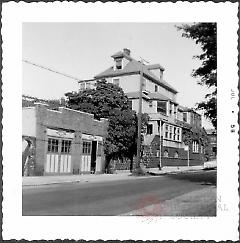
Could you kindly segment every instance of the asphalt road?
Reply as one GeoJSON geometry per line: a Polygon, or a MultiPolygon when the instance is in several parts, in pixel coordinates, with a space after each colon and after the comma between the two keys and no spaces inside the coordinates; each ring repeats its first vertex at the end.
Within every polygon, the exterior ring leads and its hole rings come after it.
{"type": "Polygon", "coordinates": [[[88,216],[93,215],[97,216],[120,215],[140,208],[140,207],[153,204],[157,202],[162,202],[192,191],[198,190],[210,185],[216,185],[216,171],[202,171],[198,172],[187,172],[168,175],[137,179],[138,180],[131,180],[91,183],[84,183],[66,184],[28,188],[23,188],[22,209],[23,215],[71,215],[88,216]]]}

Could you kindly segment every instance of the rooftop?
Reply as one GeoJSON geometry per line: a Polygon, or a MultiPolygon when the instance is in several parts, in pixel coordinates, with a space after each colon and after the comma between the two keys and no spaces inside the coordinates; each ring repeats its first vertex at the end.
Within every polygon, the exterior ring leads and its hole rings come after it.
{"type": "Polygon", "coordinates": [[[111,77],[128,75],[133,74],[139,74],[142,68],[143,68],[143,76],[144,76],[150,79],[154,82],[164,87],[174,93],[177,93],[176,89],[164,80],[161,79],[154,74],[150,70],[156,69],[160,68],[158,69],[164,70],[164,68],[159,64],[148,65],[144,65],[142,66],[141,62],[134,59],[130,56],[130,51],[129,54],[124,51],[119,51],[111,56],[111,57],[116,58],[124,57],[129,60],[128,64],[122,69],[120,69],[114,70],[114,67],[112,66],[107,69],[94,77],[95,78],[104,78],[111,77]]]}

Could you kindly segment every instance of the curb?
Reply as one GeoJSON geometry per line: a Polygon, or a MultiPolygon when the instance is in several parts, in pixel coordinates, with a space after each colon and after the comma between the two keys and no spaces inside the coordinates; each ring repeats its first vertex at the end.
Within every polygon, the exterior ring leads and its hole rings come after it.
{"type": "MultiPolygon", "coordinates": [[[[52,182],[50,182],[39,184],[30,184],[22,185],[23,189],[25,187],[35,187],[46,186],[53,185],[64,184],[68,184],[73,183],[71,184],[78,183],[84,183],[91,182],[89,183],[106,182],[117,181],[133,179],[143,178],[142,176],[130,176],[130,175],[127,177],[122,179],[121,177],[118,178],[114,178],[109,180],[91,180],[92,178],[89,180],[87,179],[83,179],[71,181],[52,182]]],[[[151,177],[152,176],[144,176],[144,178],[151,177]]]]}

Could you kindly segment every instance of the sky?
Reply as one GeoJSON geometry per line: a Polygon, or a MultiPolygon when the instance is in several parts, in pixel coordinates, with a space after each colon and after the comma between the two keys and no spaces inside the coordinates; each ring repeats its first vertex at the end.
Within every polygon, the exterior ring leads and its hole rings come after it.
{"type": "MultiPolygon", "coordinates": [[[[196,103],[202,101],[208,91],[206,87],[201,86],[197,83],[198,79],[191,77],[192,70],[198,68],[202,62],[192,57],[201,53],[201,48],[193,40],[181,37],[182,32],[177,30],[176,25],[180,25],[183,23],[77,23],[59,23],[23,23],[22,30],[22,59],[27,60],[80,79],[89,79],[113,65],[113,61],[111,55],[125,48],[130,49],[132,57],[138,60],[142,57],[151,64],[159,63],[165,68],[164,75],[164,79],[178,91],[177,98],[177,102],[181,105],[190,107],[194,107],[196,103]]],[[[78,88],[77,81],[23,62],[23,74],[22,93],[40,98],[51,99],[58,99],[64,96],[65,93],[71,91],[77,91],[78,88]]],[[[203,126],[206,128],[212,128],[211,124],[205,119],[203,119],[203,126]]]]}

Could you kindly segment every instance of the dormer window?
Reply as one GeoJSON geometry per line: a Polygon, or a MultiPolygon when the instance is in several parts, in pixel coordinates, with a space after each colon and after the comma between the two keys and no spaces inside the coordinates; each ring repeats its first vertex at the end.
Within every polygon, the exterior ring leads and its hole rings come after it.
{"type": "Polygon", "coordinates": [[[115,60],[116,64],[116,70],[121,70],[122,68],[122,57],[121,59],[117,59],[115,60]]]}

